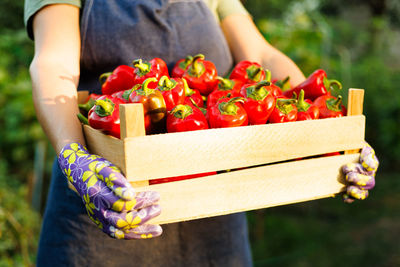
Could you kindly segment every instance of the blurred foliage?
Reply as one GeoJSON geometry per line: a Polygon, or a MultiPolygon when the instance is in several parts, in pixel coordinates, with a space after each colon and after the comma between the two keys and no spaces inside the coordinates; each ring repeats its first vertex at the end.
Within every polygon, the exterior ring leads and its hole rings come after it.
{"type": "Polygon", "coordinates": [[[366,139],[375,149],[381,161],[381,169],[396,171],[400,171],[400,128],[398,124],[400,120],[400,91],[396,89],[400,76],[400,24],[394,17],[400,17],[400,5],[398,1],[392,0],[379,1],[371,0],[366,1],[356,0],[349,1],[319,0],[271,0],[267,1],[257,0],[246,0],[245,4],[265,38],[273,45],[284,52],[298,64],[306,76],[310,74],[317,68],[324,68],[330,77],[341,81],[345,90],[343,91],[345,102],[348,88],[365,88],[364,112],[367,117],[366,139]]]}
{"type": "Polygon", "coordinates": [[[23,25],[22,15],[23,11],[23,1],[15,1],[8,0],[0,2],[0,9],[8,11],[0,13],[0,107],[0,159],[0,266],[30,266],[34,265],[40,227],[40,214],[33,210],[29,204],[30,200],[29,183],[33,177],[33,161],[35,150],[35,145],[38,140],[46,140],[35,116],[35,112],[32,102],[31,88],[28,68],[33,52],[32,42],[27,38],[23,25]]]}

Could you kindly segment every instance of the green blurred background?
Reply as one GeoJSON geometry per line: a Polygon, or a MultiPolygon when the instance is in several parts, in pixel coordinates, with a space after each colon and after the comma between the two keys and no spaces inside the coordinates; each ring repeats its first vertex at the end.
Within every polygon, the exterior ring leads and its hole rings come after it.
{"type": "MultiPolygon", "coordinates": [[[[339,197],[256,211],[248,213],[251,240],[255,266],[400,266],[400,119],[400,0],[245,0],[244,3],[267,40],[294,60],[307,76],[317,68],[325,68],[329,77],[341,80],[345,88],[366,88],[364,112],[367,117],[366,140],[374,147],[381,162],[381,166],[377,176],[377,185],[368,200],[347,205],[342,203],[339,197]]],[[[0,266],[34,266],[41,220],[50,174],[50,167],[54,154],[36,120],[31,97],[31,88],[28,69],[33,53],[33,43],[27,38],[23,23],[23,1],[1,0],[0,6],[0,50],[0,266]]]]}

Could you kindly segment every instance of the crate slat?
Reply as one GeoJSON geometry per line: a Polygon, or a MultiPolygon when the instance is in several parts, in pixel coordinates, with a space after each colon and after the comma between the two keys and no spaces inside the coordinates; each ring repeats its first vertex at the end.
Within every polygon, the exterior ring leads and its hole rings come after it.
{"type": "Polygon", "coordinates": [[[154,190],[160,192],[161,196],[160,204],[162,209],[161,215],[153,219],[151,223],[163,224],[221,215],[300,202],[333,196],[344,189],[343,179],[340,168],[344,163],[357,162],[360,154],[355,154],[318,158],[270,165],[211,176],[138,188],[138,191],[154,190]]]}
{"type": "Polygon", "coordinates": [[[295,122],[291,123],[261,125],[220,129],[214,129],[188,132],[163,134],[131,138],[125,138],[125,146],[129,148],[126,154],[126,167],[120,165],[129,181],[136,181],[214,171],[246,167],[332,152],[361,148],[364,142],[365,117],[361,115],[347,117],[295,122]]]}

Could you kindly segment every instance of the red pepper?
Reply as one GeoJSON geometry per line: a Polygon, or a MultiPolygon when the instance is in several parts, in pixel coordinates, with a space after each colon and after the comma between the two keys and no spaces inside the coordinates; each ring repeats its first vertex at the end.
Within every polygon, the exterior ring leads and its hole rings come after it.
{"type": "Polygon", "coordinates": [[[153,88],[153,89],[157,87],[157,83],[162,76],[166,76],[169,77],[168,69],[166,64],[162,59],[158,58],[155,58],[149,61],[144,61],[141,59],[134,60],[133,62],[135,77],[134,84],[143,84],[144,81],[148,78],[152,78],[152,77],[156,78],[156,82],[153,82],[148,85],[149,88],[153,88]]]}
{"type": "Polygon", "coordinates": [[[265,80],[263,80],[271,83],[268,87],[270,92],[272,92],[272,93],[275,98],[281,97],[283,94],[283,93],[280,87],[271,82],[271,72],[269,70],[265,70],[265,80]]]}
{"type": "Polygon", "coordinates": [[[207,120],[201,110],[195,107],[189,105],[185,105],[179,104],[167,115],[167,132],[171,133],[174,132],[179,132],[201,130],[209,128],[207,120]]]}
{"type": "Polygon", "coordinates": [[[183,75],[188,66],[192,63],[193,57],[189,55],[184,59],[181,59],[177,61],[171,72],[171,77],[177,78],[181,78],[183,75]]]}
{"type": "Polygon", "coordinates": [[[95,105],[91,108],[88,114],[88,122],[90,126],[96,129],[103,131],[107,134],[111,135],[117,138],[120,138],[120,127],[119,108],[119,104],[122,104],[123,102],[116,98],[108,96],[102,96],[95,101],[95,105]]]}
{"type": "Polygon", "coordinates": [[[217,79],[217,71],[215,65],[210,61],[205,60],[204,55],[200,54],[193,57],[193,61],[185,71],[182,77],[186,79],[188,84],[190,88],[193,88],[199,90],[201,94],[207,96],[215,87],[218,81],[217,79]]]}
{"type": "Polygon", "coordinates": [[[102,84],[102,95],[110,95],[115,92],[128,89],[133,86],[135,81],[134,68],[126,65],[121,65],[114,69],[112,73],[105,73],[101,75],[99,79],[102,84]]]}
{"type": "Polygon", "coordinates": [[[244,101],[243,105],[246,111],[248,116],[249,124],[253,125],[266,123],[271,113],[275,106],[275,98],[273,94],[272,95],[271,83],[267,81],[262,81],[256,84],[245,84],[242,88],[240,93],[244,97],[244,101]]]}
{"type": "Polygon", "coordinates": [[[190,179],[202,177],[218,174],[214,170],[213,172],[209,172],[197,174],[187,175],[179,176],[164,178],[150,180],[149,183],[151,185],[177,181],[190,179]]]}
{"type": "Polygon", "coordinates": [[[261,65],[256,62],[246,61],[241,61],[237,64],[236,64],[229,77],[231,79],[238,79],[243,81],[243,83],[256,83],[261,81],[265,79],[265,72],[261,65]]]}
{"type": "Polygon", "coordinates": [[[298,121],[307,120],[314,120],[319,118],[319,109],[312,101],[308,99],[304,99],[304,90],[300,90],[300,92],[296,105],[298,110],[297,119],[298,121]]]}
{"type": "Polygon", "coordinates": [[[141,85],[139,84],[135,85],[134,84],[133,88],[121,91],[116,92],[111,95],[111,96],[119,99],[125,103],[129,103],[129,97],[132,91],[137,89],[141,87],[141,85]]]}
{"type": "Polygon", "coordinates": [[[91,93],[87,98],[84,104],[78,104],[78,106],[83,113],[87,114],[88,111],[94,106],[95,100],[96,100],[103,95],[101,95],[93,93],[91,93]]]}
{"type": "Polygon", "coordinates": [[[208,95],[207,100],[207,105],[208,109],[211,106],[215,105],[218,100],[223,97],[226,97],[229,93],[230,97],[235,97],[240,96],[240,92],[242,85],[243,87],[243,83],[241,80],[233,79],[228,79],[220,77],[217,77],[218,83],[215,89],[208,95]]]}
{"type": "Polygon", "coordinates": [[[216,105],[210,107],[208,111],[209,117],[209,122],[210,128],[217,128],[232,127],[243,126],[248,125],[248,117],[246,111],[241,103],[245,100],[243,98],[239,97],[229,99],[227,98],[223,98],[218,101],[216,105]]]}
{"type": "Polygon", "coordinates": [[[314,100],[318,97],[324,95],[330,94],[330,90],[334,89],[335,86],[339,91],[342,87],[340,82],[336,80],[328,80],[326,72],[322,69],[318,69],[311,74],[307,79],[292,89],[284,92],[285,97],[292,97],[293,93],[299,94],[300,90],[303,89],[305,94],[305,98],[312,100],[314,100]]]}
{"type": "Polygon", "coordinates": [[[334,97],[336,96],[328,95],[318,97],[314,102],[314,106],[315,104],[319,109],[320,113],[320,117],[321,119],[325,118],[329,118],[340,117],[344,116],[342,104],[342,96],[334,97]]]}
{"type": "Polygon", "coordinates": [[[203,98],[198,90],[189,88],[186,79],[182,78],[185,90],[185,99],[184,103],[189,105],[192,103],[192,99],[196,105],[203,108],[204,104],[203,98]]]}
{"type": "Polygon", "coordinates": [[[181,78],[172,78],[170,79],[166,76],[162,76],[159,81],[156,90],[159,90],[163,96],[166,105],[167,111],[171,111],[175,106],[179,104],[183,104],[185,99],[185,90],[183,82],[181,78]]]}
{"type": "Polygon", "coordinates": [[[295,121],[297,120],[297,114],[296,99],[279,98],[276,100],[276,104],[268,120],[271,123],[279,123],[295,121]]]}
{"type": "Polygon", "coordinates": [[[129,101],[132,103],[143,103],[145,126],[146,132],[147,134],[158,133],[162,132],[164,130],[166,117],[166,107],[164,99],[160,91],[152,89],[147,86],[151,83],[157,82],[157,79],[153,77],[154,78],[149,78],[144,81],[140,88],[132,91],[129,97],[129,101]]]}

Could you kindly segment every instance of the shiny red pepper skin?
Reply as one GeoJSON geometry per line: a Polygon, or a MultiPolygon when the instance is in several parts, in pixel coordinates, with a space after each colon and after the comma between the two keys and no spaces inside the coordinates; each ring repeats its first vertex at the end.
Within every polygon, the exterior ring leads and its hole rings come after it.
{"type": "Polygon", "coordinates": [[[314,102],[314,106],[315,104],[319,109],[320,113],[320,117],[318,117],[322,119],[325,118],[329,118],[340,117],[344,116],[342,103],[342,96],[334,97],[336,96],[328,95],[318,97],[314,102]]]}
{"type": "Polygon", "coordinates": [[[294,92],[298,95],[301,89],[303,89],[305,94],[305,98],[314,101],[318,97],[324,95],[330,94],[330,90],[336,86],[340,89],[342,88],[341,83],[336,80],[328,80],[326,72],[321,69],[317,69],[319,70],[314,71],[311,75],[307,77],[307,79],[292,89],[284,92],[284,95],[289,98],[292,97],[294,92]]]}
{"type": "Polygon", "coordinates": [[[319,109],[312,101],[308,99],[304,99],[304,90],[301,90],[297,101],[296,106],[298,110],[297,119],[298,121],[309,120],[314,120],[319,118],[319,109]]]}
{"type": "Polygon", "coordinates": [[[103,95],[110,95],[115,92],[128,89],[134,85],[135,79],[134,68],[126,65],[121,65],[114,69],[112,73],[105,73],[100,76],[100,81],[105,80],[102,84],[101,90],[103,95]]]}
{"type": "Polygon", "coordinates": [[[182,80],[184,85],[185,91],[185,98],[184,103],[187,104],[191,105],[193,100],[197,106],[202,107],[204,107],[204,102],[203,98],[198,90],[189,88],[189,87],[186,80],[183,78],[182,80]]]}
{"type": "Polygon", "coordinates": [[[88,120],[89,124],[92,128],[100,130],[104,132],[117,138],[120,138],[120,127],[119,108],[119,104],[125,103],[118,99],[108,96],[102,96],[95,101],[95,105],[91,108],[88,114],[88,120]]]}
{"type": "Polygon", "coordinates": [[[237,64],[236,64],[229,77],[231,79],[238,79],[242,81],[244,83],[256,83],[261,81],[265,79],[265,72],[261,65],[256,62],[246,61],[241,61],[237,64]]]}
{"type": "Polygon", "coordinates": [[[164,98],[165,103],[166,105],[167,111],[171,111],[174,107],[180,104],[183,104],[185,99],[185,90],[183,82],[181,78],[172,78],[170,79],[166,76],[162,76],[164,77],[161,77],[158,83],[156,90],[160,91],[164,98]]]}
{"type": "Polygon", "coordinates": [[[239,102],[243,102],[243,98],[237,97],[232,99],[224,98],[220,99],[216,104],[217,105],[211,106],[208,110],[209,122],[210,128],[220,128],[231,127],[244,126],[248,125],[248,117],[243,105],[239,102]]]}
{"type": "Polygon", "coordinates": [[[243,106],[247,112],[249,123],[250,125],[265,124],[269,117],[275,106],[275,97],[272,93],[271,83],[266,81],[262,81],[256,84],[246,84],[242,87],[240,92],[242,97],[244,97],[244,101],[243,106]]]}
{"type": "Polygon", "coordinates": [[[203,55],[200,54],[193,57],[193,61],[185,71],[182,77],[185,78],[190,88],[198,89],[202,96],[203,95],[206,96],[211,93],[211,92],[215,87],[218,81],[217,78],[217,71],[215,65],[210,61],[205,60],[203,55]]]}
{"type": "Polygon", "coordinates": [[[151,83],[157,82],[157,79],[155,77],[146,79],[142,85],[137,89],[132,91],[129,97],[129,103],[142,103],[144,111],[144,117],[146,134],[160,133],[164,130],[165,126],[166,117],[167,113],[164,99],[160,91],[147,87],[151,83]]]}
{"type": "Polygon", "coordinates": [[[297,119],[297,108],[295,104],[296,100],[295,99],[279,98],[276,100],[276,104],[268,120],[271,123],[280,123],[296,121],[297,119]]]}
{"type": "Polygon", "coordinates": [[[193,106],[180,104],[175,107],[172,111],[168,113],[167,118],[167,133],[178,132],[191,131],[207,129],[209,128],[207,120],[205,116],[200,109],[193,106]]]}
{"type": "Polygon", "coordinates": [[[187,175],[179,176],[164,178],[150,180],[149,183],[151,185],[177,181],[190,179],[202,177],[218,174],[214,170],[213,172],[209,172],[197,174],[187,175]]]}
{"type": "Polygon", "coordinates": [[[134,60],[133,62],[135,78],[134,80],[134,84],[143,84],[144,81],[148,78],[156,78],[157,82],[153,82],[148,85],[148,87],[153,89],[157,87],[157,83],[162,76],[166,76],[169,77],[168,69],[166,64],[162,59],[158,58],[153,58],[152,60],[148,61],[144,61],[141,59],[134,60]]]}
{"type": "Polygon", "coordinates": [[[177,61],[173,68],[171,72],[171,77],[176,78],[182,78],[183,75],[188,66],[192,63],[193,57],[189,55],[184,59],[181,59],[177,61]]]}
{"type": "Polygon", "coordinates": [[[207,97],[207,108],[216,104],[216,103],[220,98],[225,97],[229,94],[229,97],[235,97],[240,96],[240,92],[242,85],[243,87],[243,83],[241,80],[233,79],[228,79],[220,77],[217,77],[218,82],[216,87],[215,88],[207,97]]]}

